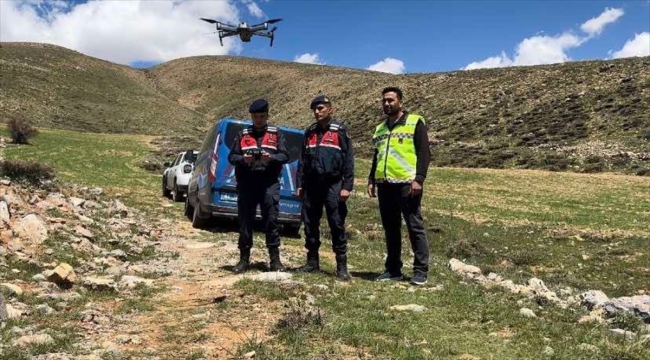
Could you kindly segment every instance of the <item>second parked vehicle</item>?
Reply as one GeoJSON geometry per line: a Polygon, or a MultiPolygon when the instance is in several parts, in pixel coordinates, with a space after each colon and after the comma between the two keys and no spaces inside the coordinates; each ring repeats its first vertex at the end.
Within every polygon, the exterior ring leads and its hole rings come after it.
{"type": "Polygon", "coordinates": [[[199,151],[188,150],[178,154],[172,163],[165,162],[164,166],[165,168],[163,172],[162,185],[162,196],[171,196],[174,201],[179,202],[184,200],[184,196],[187,192],[188,185],[193,167],[199,151]]]}

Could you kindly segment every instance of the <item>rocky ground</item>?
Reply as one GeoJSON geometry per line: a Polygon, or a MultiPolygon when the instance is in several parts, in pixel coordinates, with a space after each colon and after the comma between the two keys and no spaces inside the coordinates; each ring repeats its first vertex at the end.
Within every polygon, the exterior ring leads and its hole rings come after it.
{"type": "MultiPolygon", "coordinates": [[[[153,221],[140,211],[127,207],[118,200],[107,200],[100,188],[77,188],[54,192],[27,188],[4,181],[0,187],[0,218],[2,222],[0,256],[0,288],[4,296],[0,301],[0,315],[3,339],[0,348],[0,355],[9,356],[28,351],[42,353],[38,347],[60,348],[60,327],[74,327],[74,343],[64,347],[67,351],[33,357],[39,359],[96,359],[108,356],[119,357],[142,356],[146,358],[164,358],[173,354],[210,358],[235,357],[240,345],[248,341],[262,341],[282,316],[287,306],[280,301],[261,302],[239,290],[236,285],[244,276],[232,274],[231,268],[237,260],[236,233],[232,230],[209,234],[193,229],[189,222],[164,219],[153,221]],[[59,322],[53,328],[48,316],[59,322]]],[[[279,282],[279,287],[304,288],[304,284],[292,280],[292,274],[264,272],[268,261],[266,250],[255,248],[252,257],[256,269],[245,275],[253,280],[279,282]]],[[[284,246],[283,258],[286,264],[298,263],[302,258],[303,249],[284,246]]],[[[305,292],[298,291],[299,296],[306,297],[305,292]]]]}
{"type": "MultiPolygon", "coordinates": [[[[44,359],[169,358],[230,358],[256,356],[249,346],[274,336],[273,328],[294,318],[319,320],[320,312],[312,307],[318,295],[336,292],[323,284],[308,284],[294,279],[291,273],[267,273],[267,253],[262,247],[255,247],[252,257],[254,270],[244,275],[233,275],[231,269],[238,257],[235,228],[209,232],[192,229],[190,222],[175,218],[153,218],[106,195],[102,189],[70,186],[57,189],[32,188],[2,180],[0,184],[0,294],[0,357],[44,359]],[[248,290],[255,281],[274,281],[284,291],[293,295],[289,300],[262,298],[248,290]]],[[[448,264],[449,269],[469,281],[475,281],[487,287],[499,287],[535,300],[539,304],[553,303],[561,307],[584,306],[592,311],[579,322],[606,322],[622,313],[646,321],[636,333],[618,328],[612,321],[612,333],[629,338],[640,338],[644,344],[650,339],[650,295],[642,293],[611,299],[598,290],[580,292],[569,288],[556,292],[550,291],[540,279],[532,278],[523,286],[494,273],[483,275],[479,268],[452,258],[448,264]]],[[[284,245],[282,257],[286,265],[297,266],[303,260],[304,250],[299,246],[284,245]]],[[[399,304],[390,308],[396,311],[427,311],[417,304],[399,304]]],[[[535,308],[521,307],[520,315],[536,318],[535,308]]],[[[421,290],[438,291],[441,287],[433,285],[421,290]]],[[[407,291],[417,291],[411,287],[397,283],[407,291]]],[[[262,239],[255,239],[256,246],[263,244],[262,239]]],[[[350,286],[344,283],[336,283],[336,287],[350,286]]],[[[165,200],[160,206],[171,206],[165,200]]]]}

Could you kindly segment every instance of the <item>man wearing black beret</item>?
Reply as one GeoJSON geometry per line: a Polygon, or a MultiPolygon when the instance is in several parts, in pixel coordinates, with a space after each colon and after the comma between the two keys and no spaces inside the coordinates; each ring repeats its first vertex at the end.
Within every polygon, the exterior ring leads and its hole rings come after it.
{"type": "Polygon", "coordinates": [[[238,204],[238,216],[240,224],[239,246],[240,254],[240,260],[233,270],[236,273],[242,273],[248,270],[250,263],[250,253],[253,243],[253,226],[257,205],[260,205],[262,220],[266,237],[266,244],[270,258],[270,271],[283,271],[287,269],[281,264],[279,251],[280,241],[277,223],[277,219],[279,210],[280,188],[279,178],[281,174],[283,165],[288,162],[288,152],[286,148],[285,138],[277,127],[268,125],[269,107],[267,100],[259,99],[251,103],[249,109],[252,119],[252,125],[245,128],[235,137],[228,159],[235,168],[235,175],[237,182],[238,204]]]}
{"type": "Polygon", "coordinates": [[[347,127],[337,120],[332,118],[333,111],[330,99],[324,95],[319,95],[311,102],[310,106],[316,121],[305,132],[305,137],[298,171],[297,180],[298,196],[303,198],[302,215],[305,232],[305,246],[307,250],[307,263],[297,271],[308,272],[319,270],[319,248],[321,244],[320,240],[319,225],[325,207],[332,240],[332,246],[337,261],[336,276],[340,279],[346,281],[350,280],[350,275],[347,268],[347,241],[344,224],[347,213],[346,201],[349,197],[353,187],[354,177],[354,159],[352,146],[347,127]]]}

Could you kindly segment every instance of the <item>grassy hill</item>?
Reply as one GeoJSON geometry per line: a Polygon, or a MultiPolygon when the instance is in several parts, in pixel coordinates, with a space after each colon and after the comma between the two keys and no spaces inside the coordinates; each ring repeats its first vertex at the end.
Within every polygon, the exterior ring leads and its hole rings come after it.
{"type": "Polygon", "coordinates": [[[206,125],[224,116],[245,117],[248,103],[254,98],[265,97],[271,102],[271,113],[276,123],[304,127],[313,121],[307,104],[320,91],[329,94],[337,107],[337,116],[350,125],[357,153],[366,157],[370,152],[369,141],[371,132],[381,115],[378,101],[382,87],[393,85],[403,87],[407,109],[425,116],[429,123],[434,165],[503,168],[533,168],[589,172],[621,171],[643,175],[650,175],[650,58],[576,62],[555,65],[423,74],[393,75],[352,69],[224,56],[203,56],[174,60],[146,70],[137,70],[88,57],[76,52],[55,46],[4,42],[0,51],[0,118],[23,116],[39,126],[100,132],[163,135],[185,135],[201,137],[206,125]]]}

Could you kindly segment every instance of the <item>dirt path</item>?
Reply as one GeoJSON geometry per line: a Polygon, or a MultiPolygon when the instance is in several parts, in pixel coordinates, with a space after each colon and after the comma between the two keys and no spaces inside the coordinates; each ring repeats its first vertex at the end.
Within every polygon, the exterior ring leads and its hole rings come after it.
{"type": "MultiPolygon", "coordinates": [[[[262,248],[255,247],[252,252],[251,261],[255,268],[244,275],[234,275],[231,270],[238,259],[237,238],[238,234],[233,230],[206,235],[204,230],[193,229],[187,221],[173,222],[162,218],[163,240],[159,250],[178,253],[178,258],[167,260],[166,266],[174,270],[173,275],[156,279],[156,285],[165,287],[165,292],[156,295],[154,310],[122,316],[108,331],[95,335],[93,341],[105,348],[160,356],[164,358],[193,357],[210,359],[235,358],[239,347],[246,342],[259,342],[269,338],[273,327],[282,315],[283,305],[281,301],[262,300],[237,289],[235,285],[241,278],[263,272],[268,263],[267,251],[262,248]]],[[[282,258],[286,266],[299,266],[296,262],[304,256],[302,247],[282,245],[282,258]]],[[[255,244],[263,244],[263,240],[256,237],[255,244]]]]}

